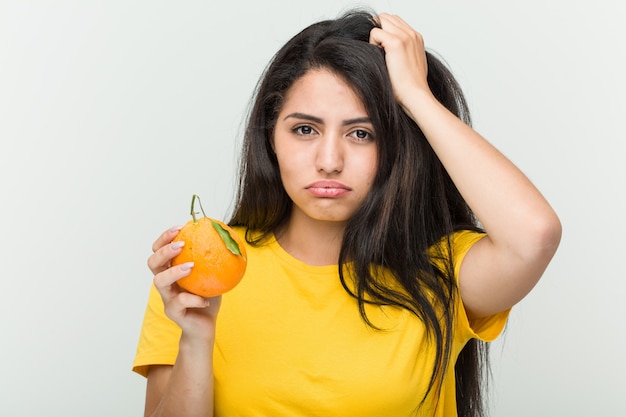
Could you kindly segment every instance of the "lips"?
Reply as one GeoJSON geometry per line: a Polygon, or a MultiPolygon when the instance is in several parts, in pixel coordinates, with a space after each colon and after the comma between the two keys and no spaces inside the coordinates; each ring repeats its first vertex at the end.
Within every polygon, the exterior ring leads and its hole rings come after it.
{"type": "Polygon", "coordinates": [[[342,183],[337,181],[327,180],[319,180],[321,181],[316,181],[308,185],[306,188],[308,192],[315,196],[320,197],[324,197],[328,198],[339,197],[351,191],[352,189],[346,185],[342,183]]]}

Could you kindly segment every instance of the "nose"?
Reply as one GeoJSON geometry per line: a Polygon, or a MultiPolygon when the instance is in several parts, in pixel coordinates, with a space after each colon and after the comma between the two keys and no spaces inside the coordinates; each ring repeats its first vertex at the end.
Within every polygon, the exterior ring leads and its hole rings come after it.
{"type": "Polygon", "coordinates": [[[344,150],[340,135],[334,134],[329,134],[322,136],[318,142],[316,150],[316,167],[319,172],[323,172],[329,174],[341,172],[343,170],[344,160],[344,150]]]}

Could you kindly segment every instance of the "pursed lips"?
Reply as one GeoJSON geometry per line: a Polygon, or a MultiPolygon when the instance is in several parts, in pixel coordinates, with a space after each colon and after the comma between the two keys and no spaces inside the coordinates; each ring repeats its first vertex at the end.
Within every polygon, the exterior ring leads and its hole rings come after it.
{"type": "Polygon", "coordinates": [[[351,188],[341,182],[329,180],[320,180],[312,183],[305,187],[309,192],[315,196],[322,197],[338,197],[347,193],[352,190],[351,188]]]}

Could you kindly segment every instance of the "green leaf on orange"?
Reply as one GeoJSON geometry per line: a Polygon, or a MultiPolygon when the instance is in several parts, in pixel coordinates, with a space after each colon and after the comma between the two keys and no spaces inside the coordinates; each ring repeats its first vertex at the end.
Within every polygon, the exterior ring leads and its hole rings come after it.
{"type": "Polygon", "coordinates": [[[220,237],[229,251],[235,255],[243,257],[240,248],[238,244],[231,235],[229,231],[225,229],[222,225],[212,220],[212,225],[217,232],[220,237]]]}

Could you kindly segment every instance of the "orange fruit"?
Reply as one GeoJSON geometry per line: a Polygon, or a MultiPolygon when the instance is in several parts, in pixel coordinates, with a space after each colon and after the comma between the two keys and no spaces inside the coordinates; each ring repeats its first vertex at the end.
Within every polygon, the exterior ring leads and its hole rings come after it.
{"type": "Polygon", "coordinates": [[[226,224],[218,220],[207,217],[196,218],[193,208],[194,203],[197,196],[195,194],[192,203],[192,215],[194,219],[185,224],[173,241],[185,241],[180,253],[172,261],[172,265],[177,265],[189,262],[194,262],[194,266],[189,275],[178,280],[178,285],[188,292],[205,297],[217,296],[233,289],[242,280],[247,264],[246,253],[243,240],[226,224]]]}

